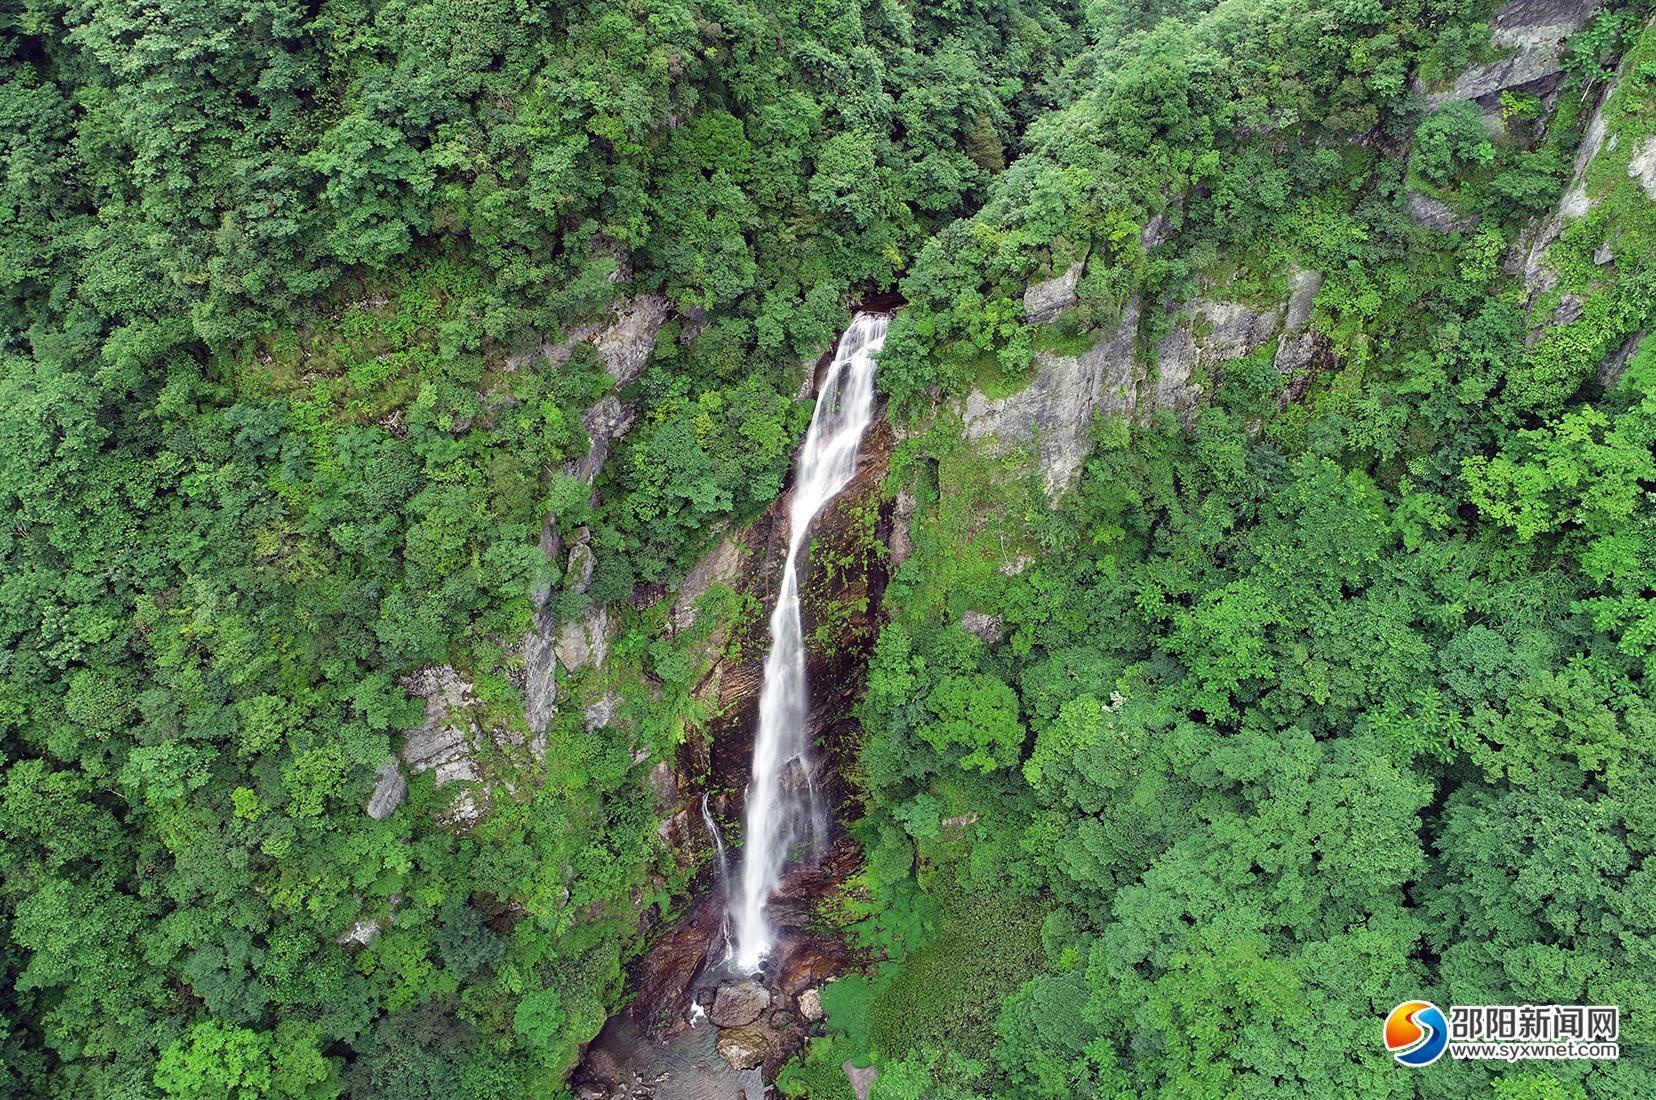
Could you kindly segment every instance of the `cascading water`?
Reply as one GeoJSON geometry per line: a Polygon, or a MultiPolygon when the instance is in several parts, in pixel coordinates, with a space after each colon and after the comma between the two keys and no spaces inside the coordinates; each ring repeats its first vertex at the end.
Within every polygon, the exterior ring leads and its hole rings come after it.
{"type": "MultiPolygon", "coordinates": [[[[716,883],[723,889],[728,889],[730,875],[727,854],[720,829],[710,812],[708,794],[704,793],[701,802],[701,814],[715,851],[716,865],[716,883]]],[[[725,917],[722,929],[722,937],[728,948],[730,941],[730,916],[727,903],[725,917]]]]}
{"type": "Polygon", "coordinates": [[[859,313],[845,332],[824,379],[807,436],[798,458],[789,518],[789,544],[780,590],[770,621],[772,644],[766,659],[750,780],[748,784],[740,888],[731,903],[735,937],[731,950],[736,968],[750,972],[757,969],[773,948],[775,934],[766,911],[790,854],[801,841],[809,841],[808,855],[819,851],[826,839],[827,815],[812,781],[806,726],[808,699],[799,598],[798,562],[813,519],[853,479],[860,442],[873,414],[875,359],[885,338],[888,316],[859,313]]]}

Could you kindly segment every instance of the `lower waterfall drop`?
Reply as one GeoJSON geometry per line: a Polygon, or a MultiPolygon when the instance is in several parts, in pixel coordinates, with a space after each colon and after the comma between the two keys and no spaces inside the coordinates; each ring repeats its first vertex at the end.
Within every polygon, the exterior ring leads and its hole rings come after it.
{"type": "Polygon", "coordinates": [[[882,314],[859,313],[845,332],[825,376],[804,445],[799,454],[789,514],[789,542],[781,586],[770,620],[772,644],[765,662],[750,780],[747,789],[740,881],[730,906],[735,931],[730,953],[738,970],[756,971],[774,947],[775,932],[767,913],[768,902],[780,885],[784,867],[797,845],[808,843],[807,854],[815,855],[826,842],[827,812],[811,777],[810,747],[807,736],[808,696],[799,594],[799,561],[813,519],[853,479],[861,439],[873,417],[875,359],[884,341],[889,318],[882,314]]]}

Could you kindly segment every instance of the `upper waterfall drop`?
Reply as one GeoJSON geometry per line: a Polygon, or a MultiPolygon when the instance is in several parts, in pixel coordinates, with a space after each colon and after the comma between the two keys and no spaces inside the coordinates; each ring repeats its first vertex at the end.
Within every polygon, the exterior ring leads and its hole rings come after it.
{"type": "Polygon", "coordinates": [[[737,969],[755,971],[772,950],[775,934],[765,909],[780,883],[789,854],[802,841],[809,842],[808,855],[818,852],[827,838],[827,812],[813,784],[807,733],[808,696],[799,594],[799,561],[813,519],[853,479],[861,440],[873,416],[875,359],[884,341],[889,318],[883,314],[858,313],[843,335],[824,379],[806,438],[798,458],[789,515],[789,542],[781,586],[770,620],[772,642],[765,663],[751,773],[747,791],[739,889],[731,903],[734,931],[733,957],[737,969]]]}

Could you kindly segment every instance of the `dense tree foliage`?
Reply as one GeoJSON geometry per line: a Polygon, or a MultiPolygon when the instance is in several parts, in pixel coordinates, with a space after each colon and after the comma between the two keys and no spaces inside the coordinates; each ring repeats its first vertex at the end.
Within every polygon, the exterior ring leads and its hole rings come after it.
{"type": "Polygon", "coordinates": [[[667,911],[686,874],[667,849],[644,776],[695,716],[695,666],[660,597],[716,529],[752,518],[778,494],[805,416],[798,387],[860,293],[899,286],[907,301],[880,363],[893,414],[911,425],[890,477],[915,495],[914,554],[892,577],[861,716],[862,873],[837,908],[876,965],[823,990],[830,1031],[783,1078],[788,1091],[842,1096],[846,1056],[881,1065],[877,1096],[1656,1095],[1648,1058],[1656,795],[1650,773],[1656,351],[1599,375],[1656,308],[1656,216],[1624,168],[1656,118],[1656,49],[1643,3],[1614,5],[1568,44],[1568,82],[1556,101],[1505,95],[1497,134],[1473,105],[1422,99],[1487,50],[1486,5],[1462,2],[891,0],[75,4],[23,0],[0,7],[0,754],[0,1094],[101,1097],[552,1097],[618,1000],[643,911],[667,911]],[[1197,294],[1269,297],[1290,265],[1325,276],[1314,310],[1328,368],[1291,396],[1265,354],[1230,363],[1190,422],[1102,423],[1084,477],[1052,508],[1038,486],[961,441],[954,396],[1022,384],[1039,347],[1088,345],[1136,298],[1152,341],[1197,294]],[[1623,1060],[1525,1068],[1453,1063],[1401,1076],[1373,1041],[1385,1009],[1415,995],[1451,1002],[1619,1003],[1623,1060]],[[569,705],[538,735],[526,726],[522,638],[544,591],[559,622],[609,603],[621,623],[607,674],[625,721],[596,731],[569,705]],[[422,708],[404,678],[437,665],[463,673],[480,739],[471,783],[412,775],[409,802],[377,821],[363,803],[422,708]],[[1551,247],[1555,284],[1528,295],[1521,254],[1562,190],[1589,103],[1619,73],[1606,113],[1621,159],[1587,178],[1597,204],[1551,247]],[[669,308],[643,371],[620,387],[582,335],[620,303],[660,294],[669,308]],[[565,471],[589,452],[587,410],[614,397],[634,418],[593,488],[565,471]],[[1083,259],[1077,304],[1055,328],[1028,325],[1022,289],[1083,259]],[[540,547],[550,533],[586,539],[599,562],[589,584],[568,584],[540,547]],[[1442,235],[1410,219],[1409,195],[1427,194],[1459,219],[1442,235]],[[999,617],[996,642],[961,629],[967,610],[999,617]]]}
{"type": "Polygon", "coordinates": [[[1346,8],[1319,23],[1291,5],[1226,8],[1101,49],[1098,88],[1030,130],[1030,152],[993,183],[983,211],[935,236],[904,281],[910,304],[894,325],[882,378],[917,427],[894,460],[890,484],[915,496],[914,551],[893,576],[863,712],[867,869],[853,892],[850,929],[883,964],[829,1007],[829,1032],[783,1080],[790,1094],[850,1096],[834,1069],[846,1056],[880,1066],[874,1097],[1212,1096],[1646,1096],[1656,1085],[1643,1043],[1650,920],[1648,613],[1656,361],[1648,347],[1604,372],[1606,358],[1656,315],[1644,245],[1656,206],[1627,179],[1625,159],[1587,176],[1595,208],[1553,250],[1560,286],[1524,282],[1534,216],[1557,205],[1580,114],[1619,53],[1624,76],[1604,110],[1621,142],[1652,132],[1651,38],[1639,12],[1610,12],[1571,46],[1581,60],[1543,133],[1536,105],[1507,96],[1497,134],[1474,103],[1427,108],[1409,93],[1465,59],[1476,43],[1432,21],[1452,12],[1346,8]],[[1329,345],[1319,373],[1291,402],[1267,350],[1222,367],[1213,400],[1187,418],[1096,424],[1096,449],[1077,485],[1050,511],[1038,480],[966,443],[937,391],[1019,386],[1035,349],[1085,350],[1136,295],[1153,340],[1192,297],[1269,301],[1287,265],[1324,274],[1314,320],[1329,345]],[[1377,1042],[1377,1020],[1411,996],[1446,1004],[1619,1003],[1626,1021],[1620,1061],[1514,1065],[1451,1061],[1403,1075],[1377,1042]],[[1027,282],[1087,258],[1074,310],[1030,341],[1019,298],[1027,282]],[[1416,224],[1407,195],[1428,194],[1462,220],[1450,231],[1416,224]],[[1148,242],[1140,230],[1157,213],[1177,222],[1170,240],[1148,242]],[[1037,920],[1042,953],[1031,960],[1023,930],[1037,920]],[[1330,24],[1347,36],[1338,58],[1325,51],[1330,24]],[[1014,991],[997,974],[1033,966],[1014,991]],[[968,613],[996,628],[966,633],[968,613]]]}

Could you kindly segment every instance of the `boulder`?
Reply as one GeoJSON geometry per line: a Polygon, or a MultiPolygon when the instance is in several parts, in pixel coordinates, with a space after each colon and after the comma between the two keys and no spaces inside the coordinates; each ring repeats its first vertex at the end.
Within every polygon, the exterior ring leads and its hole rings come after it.
{"type": "Polygon", "coordinates": [[[762,1065],[769,1053],[769,1040],[761,1029],[750,1027],[741,1027],[721,1030],[716,1040],[716,1050],[732,1068],[738,1070],[750,1070],[762,1065]]]}
{"type": "Polygon", "coordinates": [[[713,1024],[722,1028],[740,1028],[752,1024],[769,1008],[771,998],[769,991],[757,981],[750,979],[721,986],[709,1012],[709,1018],[713,1024]]]}
{"type": "Polygon", "coordinates": [[[1076,288],[1083,269],[1083,262],[1079,260],[1069,266],[1062,274],[1043,282],[1033,284],[1026,288],[1023,298],[1026,318],[1030,323],[1051,323],[1077,302],[1076,288]]]}
{"type": "Polygon", "coordinates": [[[813,1022],[823,1019],[825,1014],[821,1004],[820,989],[812,988],[804,991],[798,996],[798,1004],[799,1016],[808,1021],[813,1022]]]}
{"type": "Polygon", "coordinates": [[[589,586],[596,566],[596,557],[588,543],[583,541],[577,543],[571,548],[567,562],[564,583],[566,588],[577,593],[584,593],[589,586]]]}
{"type": "Polygon", "coordinates": [[[609,622],[607,608],[601,605],[591,605],[581,614],[565,622],[559,627],[553,647],[559,666],[571,671],[601,664],[606,656],[609,637],[609,622]]]}
{"type": "Polygon", "coordinates": [[[613,691],[605,693],[596,701],[584,709],[585,726],[589,732],[608,727],[620,709],[622,698],[613,691]]]}

